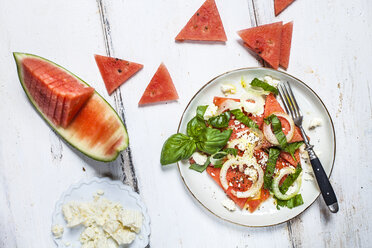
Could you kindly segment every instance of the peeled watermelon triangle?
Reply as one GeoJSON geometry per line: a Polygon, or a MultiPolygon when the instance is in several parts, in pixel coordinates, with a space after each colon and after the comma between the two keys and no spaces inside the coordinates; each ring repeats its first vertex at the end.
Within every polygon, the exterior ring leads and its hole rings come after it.
{"type": "Polygon", "coordinates": [[[279,15],[282,11],[290,5],[294,0],[274,0],[274,6],[275,12],[275,16],[279,15]]]}
{"type": "Polygon", "coordinates": [[[170,75],[165,65],[162,62],[161,64],[148,85],[139,102],[139,105],[141,105],[165,101],[177,100],[179,98],[177,92],[170,75]]]}
{"type": "Polygon", "coordinates": [[[257,54],[275,69],[277,69],[279,65],[281,44],[282,28],[282,22],[275,22],[277,23],[268,24],[239,31],[238,32],[239,35],[250,49],[257,54]]]}
{"type": "Polygon", "coordinates": [[[181,41],[187,40],[210,41],[227,41],[227,39],[223,25],[215,2],[214,0],[206,0],[204,3],[191,18],[186,25],[180,32],[174,40],[181,41]]]}
{"type": "Polygon", "coordinates": [[[290,53],[292,36],[293,28],[293,22],[288,22],[290,23],[284,24],[282,30],[281,49],[280,56],[280,60],[279,65],[286,69],[287,69],[289,64],[290,53]]]}
{"type": "Polygon", "coordinates": [[[144,67],[142,66],[144,65],[116,58],[98,55],[94,55],[97,65],[99,69],[107,90],[110,95],[121,85],[125,82],[137,72],[144,67]]]}

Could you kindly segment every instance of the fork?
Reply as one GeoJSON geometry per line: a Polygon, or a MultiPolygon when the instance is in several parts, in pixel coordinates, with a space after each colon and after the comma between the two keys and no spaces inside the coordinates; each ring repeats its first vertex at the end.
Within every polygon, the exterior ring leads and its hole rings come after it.
{"type": "Polygon", "coordinates": [[[316,179],[324,200],[329,209],[333,213],[338,213],[339,208],[336,196],[328,178],[321,163],[319,159],[313,150],[313,145],[311,145],[307,136],[302,126],[303,116],[292,91],[291,87],[288,82],[278,84],[279,94],[281,99],[283,103],[287,113],[289,113],[294,121],[295,125],[300,129],[306,148],[304,149],[308,152],[310,160],[316,179]]]}

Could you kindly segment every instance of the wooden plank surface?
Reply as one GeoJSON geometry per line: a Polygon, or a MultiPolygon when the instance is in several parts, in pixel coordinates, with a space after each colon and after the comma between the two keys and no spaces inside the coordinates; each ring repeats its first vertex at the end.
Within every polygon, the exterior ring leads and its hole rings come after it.
{"type": "Polygon", "coordinates": [[[50,234],[51,216],[56,201],[67,187],[83,178],[95,176],[109,176],[121,180],[139,190],[151,216],[151,247],[369,247],[371,242],[371,220],[372,168],[368,159],[369,150],[372,145],[372,101],[370,59],[372,55],[371,2],[366,0],[338,1],[296,1],[279,16],[275,18],[272,0],[216,0],[228,37],[227,44],[175,43],[174,37],[201,4],[201,0],[179,1],[172,0],[144,1],[121,0],[73,1],[20,0],[16,1],[0,1],[0,99],[4,99],[0,107],[0,214],[0,247],[54,247],[50,234]],[[301,79],[316,91],[328,107],[336,128],[337,148],[336,162],[331,178],[340,203],[340,213],[331,216],[320,197],[306,212],[290,222],[276,226],[263,228],[247,228],[223,222],[205,210],[192,198],[183,185],[176,168],[172,166],[161,168],[159,161],[160,150],[165,139],[176,131],[180,117],[189,100],[202,85],[223,72],[237,68],[261,65],[259,61],[241,46],[236,31],[242,29],[276,21],[295,21],[289,73],[301,79]],[[130,149],[114,162],[107,165],[89,159],[72,149],[48,128],[29,103],[19,84],[12,55],[13,51],[36,53],[64,66],[88,82],[113,105],[126,122],[130,140],[130,149]],[[112,96],[108,96],[93,57],[95,53],[123,58],[145,64],[143,70],[125,84],[112,96]],[[178,102],[138,108],[138,101],[161,61],[168,67],[180,97],[178,102]]]}

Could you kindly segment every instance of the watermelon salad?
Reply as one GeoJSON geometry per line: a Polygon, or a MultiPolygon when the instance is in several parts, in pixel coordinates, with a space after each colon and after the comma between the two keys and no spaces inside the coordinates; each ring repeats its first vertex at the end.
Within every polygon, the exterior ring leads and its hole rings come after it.
{"type": "Polygon", "coordinates": [[[211,104],[198,106],[196,110],[196,115],[187,123],[187,134],[178,133],[171,136],[166,140],[162,148],[160,161],[163,166],[183,160],[188,160],[190,169],[200,173],[206,172],[221,188],[230,199],[222,204],[229,210],[234,211],[236,206],[243,210],[247,210],[252,213],[259,208],[260,204],[270,198],[274,198],[278,210],[282,207],[292,208],[303,204],[303,199],[299,192],[301,188],[302,174],[300,151],[305,156],[303,139],[292,119],[283,109],[276,98],[278,91],[277,86],[280,81],[268,76],[260,79],[254,78],[249,84],[242,78],[240,83],[245,92],[240,92],[239,97],[233,97],[238,94],[236,85],[230,84],[221,84],[221,90],[225,97],[216,96],[211,100],[211,104]]]}

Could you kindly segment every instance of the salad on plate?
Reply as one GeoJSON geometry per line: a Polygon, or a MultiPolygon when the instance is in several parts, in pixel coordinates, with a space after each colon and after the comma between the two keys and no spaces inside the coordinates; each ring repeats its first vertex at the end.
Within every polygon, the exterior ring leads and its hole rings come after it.
{"type": "Polygon", "coordinates": [[[257,210],[262,203],[270,198],[274,198],[277,209],[282,207],[293,208],[303,204],[303,199],[300,193],[302,178],[302,170],[299,151],[304,152],[303,138],[298,127],[296,127],[292,119],[283,109],[275,97],[278,93],[277,85],[281,82],[269,76],[262,78],[254,78],[249,84],[242,78],[240,83],[244,91],[237,98],[237,87],[232,84],[221,84],[221,90],[225,97],[215,96],[208,105],[201,105],[197,107],[195,116],[187,123],[187,134],[178,133],[171,136],[166,140],[162,148],[160,161],[163,166],[183,160],[188,160],[190,169],[200,173],[206,172],[221,188],[230,199],[222,203],[229,211],[234,211],[236,206],[251,213],[257,210]]]}

